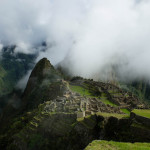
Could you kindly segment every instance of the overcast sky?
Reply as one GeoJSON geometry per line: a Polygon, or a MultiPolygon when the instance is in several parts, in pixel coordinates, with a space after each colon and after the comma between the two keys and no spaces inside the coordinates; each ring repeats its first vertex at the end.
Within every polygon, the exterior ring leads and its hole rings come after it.
{"type": "Polygon", "coordinates": [[[80,75],[88,78],[99,77],[99,76],[103,77],[111,71],[111,66],[118,66],[118,70],[124,79],[128,80],[137,78],[145,78],[150,79],[150,58],[150,0],[0,0],[0,51],[4,45],[16,44],[18,46],[15,51],[17,52],[30,53],[35,53],[41,50],[33,48],[40,45],[43,41],[47,41],[47,50],[44,52],[40,52],[37,61],[43,57],[47,57],[54,65],[62,61],[63,61],[65,65],[73,75],[80,75]]]}

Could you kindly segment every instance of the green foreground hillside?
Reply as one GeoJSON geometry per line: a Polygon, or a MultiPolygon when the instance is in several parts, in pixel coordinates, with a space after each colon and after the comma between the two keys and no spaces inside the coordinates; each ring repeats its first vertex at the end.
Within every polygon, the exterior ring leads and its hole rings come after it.
{"type": "Polygon", "coordinates": [[[150,143],[125,143],[121,142],[107,141],[101,140],[103,141],[95,140],[86,147],[85,150],[150,150],[150,143]]]}

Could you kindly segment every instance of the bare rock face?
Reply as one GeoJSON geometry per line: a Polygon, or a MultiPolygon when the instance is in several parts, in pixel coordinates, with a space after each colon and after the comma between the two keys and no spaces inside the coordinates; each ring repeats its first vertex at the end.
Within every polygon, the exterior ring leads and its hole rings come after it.
{"type": "Polygon", "coordinates": [[[43,58],[37,63],[30,76],[25,90],[23,95],[22,102],[23,102],[22,107],[26,108],[24,109],[29,109],[34,108],[39,104],[43,102],[48,100],[53,99],[60,95],[61,96],[65,90],[65,85],[62,81],[62,77],[61,76],[55,69],[51,64],[49,60],[46,59],[48,58],[43,58]]]}

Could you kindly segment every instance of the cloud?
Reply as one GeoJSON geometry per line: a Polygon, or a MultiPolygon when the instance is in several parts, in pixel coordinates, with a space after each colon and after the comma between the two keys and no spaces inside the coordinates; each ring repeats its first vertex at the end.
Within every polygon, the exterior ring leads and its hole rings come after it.
{"type": "Polygon", "coordinates": [[[115,0],[116,1],[106,0],[106,1],[102,0],[100,1],[95,1],[92,3],[83,23],[82,24],[77,36],[76,43],[72,48],[69,55],[68,54],[69,63],[66,64],[72,73],[87,77],[95,77],[99,78],[108,77],[105,75],[109,75],[112,70],[112,66],[117,66],[117,70],[121,76],[121,77],[127,79],[125,80],[140,78],[150,78],[150,72],[148,68],[148,64],[150,64],[150,59],[148,58],[150,54],[150,45],[149,41],[150,37],[150,32],[149,28],[150,22],[148,18],[150,17],[150,13],[149,9],[150,3],[149,1],[143,1],[136,3],[135,1],[131,1],[127,0],[123,1],[115,0]]]}
{"type": "Polygon", "coordinates": [[[18,88],[24,90],[27,84],[27,82],[31,73],[31,70],[29,70],[26,75],[23,76],[18,82],[16,86],[16,88],[18,88]]]}
{"type": "Polygon", "coordinates": [[[3,46],[0,42],[0,59],[2,59],[2,55],[1,57],[2,53],[3,46]]]}
{"type": "Polygon", "coordinates": [[[37,60],[43,57],[48,57],[54,65],[63,61],[64,67],[68,68],[69,72],[74,75],[80,75],[84,77],[97,79],[107,77],[112,70],[112,67],[116,67],[118,72],[122,79],[126,79],[126,80],[138,78],[145,78],[150,79],[150,72],[149,68],[150,62],[149,55],[150,57],[150,19],[150,1],[146,0],[94,0],[43,0],[45,1],[37,0],[0,0],[0,40],[3,45],[12,44],[17,44],[16,52],[31,53],[39,53],[37,60]],[[43,52],[42,48],[36,48],[45,40],[47,44],[47,50],[43,52]]]}
{"type": "Polygon", "coordinates": [[[1,45],[0,43],[0,53],[3,47],[2,43],[1,45]]]}

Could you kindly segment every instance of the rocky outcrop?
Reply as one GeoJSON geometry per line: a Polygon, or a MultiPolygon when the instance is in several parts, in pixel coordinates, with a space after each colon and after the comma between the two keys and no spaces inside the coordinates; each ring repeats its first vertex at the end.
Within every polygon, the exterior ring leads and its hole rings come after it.
{"type": "Polygon", "coordinates": [[[86,117],[84,116],[94,114],[98,112],[115,113],[122,114],[122,113],[119,108],[115,107],[111,107],[110,105],[106,105],[97,99],[95,98],[87,98],[80,96],[76,96],[76,93],[68,92],[69,93],[66,98],[66,96],[58,97],[55,99],[45,102],[46,106],[44,107],[44,111],[47,112],[53,112],[53,111],[57,112],[61,112],[74,113],[78,114],[78,112],[82,112],[86,115],[80,116],[82,117],[86,117]]]}

